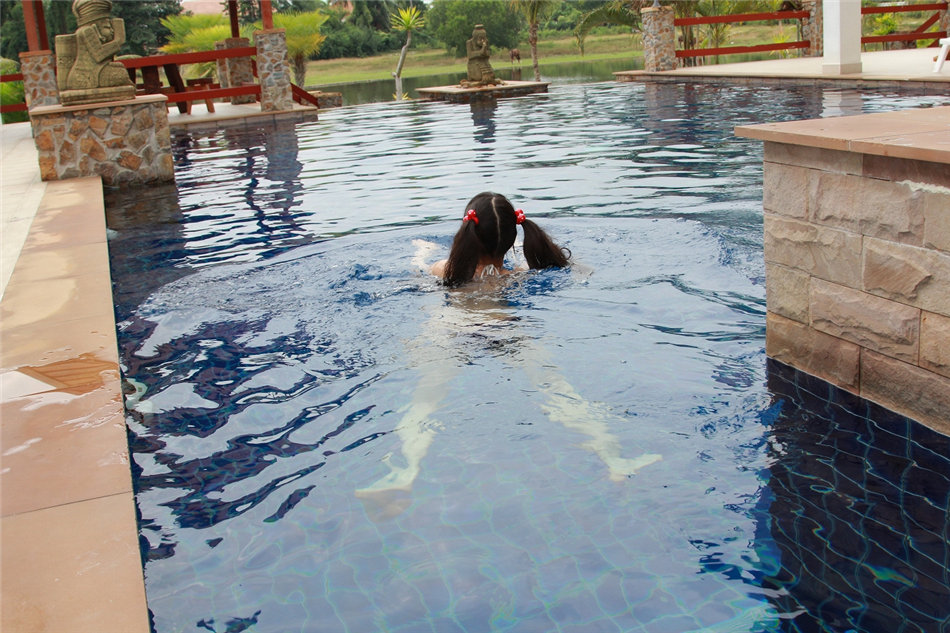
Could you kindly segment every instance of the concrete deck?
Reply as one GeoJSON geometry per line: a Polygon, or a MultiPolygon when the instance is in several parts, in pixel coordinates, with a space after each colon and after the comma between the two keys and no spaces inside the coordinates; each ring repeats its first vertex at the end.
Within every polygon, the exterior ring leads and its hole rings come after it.
{"type": "MultiPolygon", "coordinates": [[[[0,630],[13,632],[76,631],[129,633],[148,632],[143,576],[139,555],[121,395],[101,186],[98,178],[41,183],[29,123],[2,125],[1,227],[3,235],[0,316],[0,483],[2,487],[2,580],[0,630]]],[[[929,88],[943,93],[950,89],[950,63],[939,76],[928,76],[935,50],[867,53],[862,81],[881,76],[897,82],[922,77],[929,88]],[[899,68],[903,74],[893,75],[884,68],[899,68]]],[[[688,70],[666,74],[676,81],[693,81],[695,77],[742,77],[781,81],[820,78],[820,60],[780,60],[688,70]]],[[[945,144],[950,130],[920,138],[913,113],[896,113],[875,118],[873,129],[848,131],[856,139],[873,138],[899,149],[902,156],[927,160],[932,147],[913,148],[918,141],[945,144]]],[[[198,101],[192,115],[170,114],[171,126],[254,125],[260,117],[306,117],[312,113],[292,112],[262,116],[258,106],[215,105],[217,113],[206,114],[198,101]]],[[[831,136],[848,119],[836,119],[824,128],[831,136]]]]}
{"type": "Polygon", "coordinates": [[[809,84],[832,83],[843,87],[882,86],[910,86],[927,88],[941,94],[950,93],[950,63],[945,64],[940,73],[933,73],[934,59],[940,49],[926,48],[889,51],[866,52],[862,54],[862,73],[846,75],[827,75],[822,73],[822,58],[806,57],[681,68],[671,71],[649,73],[645,71],[625,71],[614,74],[621,81],[710,81],[784,83],[809,84]]]}

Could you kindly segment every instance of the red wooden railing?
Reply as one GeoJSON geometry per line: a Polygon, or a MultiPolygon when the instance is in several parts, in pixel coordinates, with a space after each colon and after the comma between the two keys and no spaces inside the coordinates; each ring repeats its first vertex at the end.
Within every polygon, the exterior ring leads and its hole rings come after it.
{"type": "MultiPolygon", "coordinates": [[[[674,18],[674,26],[687,26],[722,23],[731,24],[759,21],[784,20],[801,20],[809,17],[809,13],[805,11],[783,11],[776,12],[678,18],[674,18]]],[[[809,48],[811,43],[807,40],[800,41],[762,44],[756,45],[676,50],[675,54],[677,58],[702,57],[707,56],[802,49],[809,48]]]]}
{"type": "MultiPolygon", "coordinates": [[[[20,102],[20,103],[0,105],[0,113],[27,111],[27,106],[25,102],[20,102]]],[[[0,83],[22,81],[23,77],[22,73],[13,73],[11,74],[4,74],[0,75],[0,83]]]]}
{"type": "MultiPolygon", "coordinates": [[[[184,105],[188,102],[225,98],[241,95],[255,95],[259,100],[261,91],[259,83],[223,88],[215,83],[201,89],[189,89],[182,80],[179,71],[179,65],[212,62],[222,59],[242,57],[254,57],[257,51],[255,47],[241,47],[217,50],[119,59],[134,80],[136,70],[155,78],[146,89],[166,95],[168,102],[182,105],[181,111],[185,111],[184,105]],[[167,87],[160,87],[157,82],[157,73],[159,68],[166,70],[166,78],[171,85],[167,87]]],[[[306,104],[318,107],[318,99],[295,84],[291,84],[293,98],[297,103],[306,104]]],[[[0,112],[28,111],[26,102],[0,106],[0,112]]],[[[0,75],[0,82],[23,81],[22,73],[0,75]]],[[[256,65],[252,60],[253,74],[257,76],[256,65]]]]}
{"type": "Polygon", "coordinates": [[[930,47],[937,47],[939,38],[947,37],[947,31],[934,31],[928,32],[926,31],[940,20],[940,12],[948,9],[948,2],[939,2],[937,3],[902,5],[884,5],[862,6],[860,14],[864,15],[909,12],[935,11],[935,13],[912,32],[873,36],[862,36],[861,40],[862,44],[904,41],[904,42],[931,39],[930,47]]]}
{"type": "MultiPolygon", "coordinates": [[[[256,55],[256,47],[242,47],[236,48],[135,58],[118,60],[129,70],[161,67],[166,69],[166,75],[178,73],[177,67],[184,64],[215,62],[220,59],[243,57],[252,57],[256,55]]],[[[252,94],[260,98],[260,86],[256,84],[223,88],[215,84],[208,89],[188,90],[180,81],[169,78],[175,85],[171,88],[162,90],[170,103],[179,103],[252,94]]],[[[299,103],[308,103],[316,107],[318,104],[317,99],[296,85],[292,84],[293,99],[299,103]]],[[[258,74],[254,65],[254,76],[258,74]]]]}

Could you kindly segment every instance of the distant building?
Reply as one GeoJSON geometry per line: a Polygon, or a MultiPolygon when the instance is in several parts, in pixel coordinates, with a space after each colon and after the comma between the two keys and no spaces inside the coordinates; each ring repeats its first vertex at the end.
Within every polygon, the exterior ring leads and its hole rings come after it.
{"type": "Polygon", "coordinates": [[[226,11],[226,6],[219,0],[182,0],[181,5],[184,11],[196,14],[224,14],[226,11]]]}

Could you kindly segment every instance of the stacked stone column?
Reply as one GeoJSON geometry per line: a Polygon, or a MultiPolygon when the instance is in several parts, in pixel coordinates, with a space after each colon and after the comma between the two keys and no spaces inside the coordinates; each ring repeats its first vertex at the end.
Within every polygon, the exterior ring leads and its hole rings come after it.
{"type": "Polygon", "coordinates": [[[649,7],[641,10],[642,28],[644,55],[644,67],[647,72],[654,72],[674,70],[677,64],[675,54],[674,14],[672,7],[649,7]]]}
{"type": "MultiPolygon", "coordinates": [[[[221,72],[221,61],[219,61],[219,83],[224,87],[235,87],[254,84],[255,81],[251,59],[245,57],[223,59],[226,69],[225,73],[221,72]]],[[[251,41],[247,38],[229,38],[223,41],[223,48],[229,49],[249,47],[251,41]]],[[[231,104],[245,104],[255,102],[255,95],[237,95],[230,98],[231,104]]]]}
{"type": "Polygon", "coordinates": [[[49,50],[43,50],[20,53],[21,72],[24,77],[23,81],[26,104],[31,109],[35,107],[55,105],[59,103],[59,94],[56,80],[54,54],[49,50]]]}
{"type": "Polygon", "coordinates": [[[291,78],[285,31],[284,29],[269,29],[255,32],[255,41],[257,49],[257,63],[258,73],[261,89],[261,111],[277,111],[293,109],[293,101],[291,85],[291,78]]]}
{"type": "Polygon", "coordinates": [[[803,0],[803,9],[808,11],[810,16],[802,21],[802,32],[803,38],[809,41],[810,45],[806,52],[806,56],[819,57],[823,56],[823,30],[822,7],[822,0],[803,0]]]}

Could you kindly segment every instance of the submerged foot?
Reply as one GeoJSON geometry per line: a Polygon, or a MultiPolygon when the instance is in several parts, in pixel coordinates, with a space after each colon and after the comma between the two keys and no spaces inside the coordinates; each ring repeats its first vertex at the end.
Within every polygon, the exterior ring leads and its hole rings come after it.
{"type": "Polygon", "coordinates": [[[605,461],[610,473],[610,479],[614,481],[622,481],[628,477],[634,475],[641,469],[662,460],[662,455],[658,454],[645,454],[633,459],[616,457],[605,461]]]}

